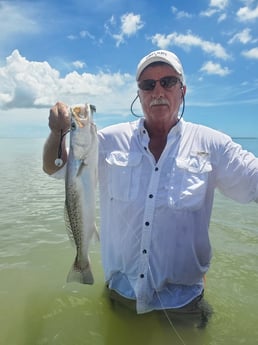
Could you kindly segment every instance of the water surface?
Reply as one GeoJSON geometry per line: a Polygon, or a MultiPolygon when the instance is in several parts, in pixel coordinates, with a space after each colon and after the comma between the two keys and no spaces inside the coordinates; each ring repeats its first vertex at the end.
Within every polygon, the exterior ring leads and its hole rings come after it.
{"type": "MultiPolygon", "coordinates": [[[[210,230],[214,256],[210,270],[207,276],[206,298],[214,309],[214,313],[205,329],[197,329],[195,319],[172,318],[173,328],[163,314],[152,313],[140,316],[111,305],[103,292],[103,277],[98,242],[91,245],[91,255],[96,283],[92,286],[86,286],[74,283],[66,284],[66,277],[74,258],[74,250],[69,241],[65,230],[63,218],[64,187],[63,182],[54,180],[42,173],[41,153],[44,139],[0,139],[0,154],[1,158],[0,181],[1,198],[0,209],[0,345],[85,345],[144,344],[233,345],[239,344],[256,345],[258,337],[257,323],[258,317],[258,204],[241,205],[227,199],[216,193],[214,208],[210,230]]],[[[238,140],[245,147],[258,155],[258,139],[238,140]]]]}

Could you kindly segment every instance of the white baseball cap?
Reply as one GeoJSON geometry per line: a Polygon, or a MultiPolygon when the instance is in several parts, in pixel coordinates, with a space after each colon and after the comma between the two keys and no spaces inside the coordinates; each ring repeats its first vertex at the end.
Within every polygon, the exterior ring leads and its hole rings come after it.
{"type": "Polygon", "coordinates": [[[154,62],[164,62],[171,66],[181,77],[181,82],[182,80],[183,85],[185,85],[185,80],[183,68],[181,63],[178,57],[173,53],[169,51],[165,50],[158,50],[152,52],[144,57],[142,59],[139,63],[137,68],[136,79],[138,81],[141,74],[145,68],[149,65],[154,62]]]}

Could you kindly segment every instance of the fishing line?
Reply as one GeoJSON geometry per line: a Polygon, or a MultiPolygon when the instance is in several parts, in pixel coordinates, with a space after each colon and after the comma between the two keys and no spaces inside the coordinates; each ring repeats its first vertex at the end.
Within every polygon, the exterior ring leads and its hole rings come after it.
{"type": "MultiPolygon", "coordinates": [[[[182,345],[186,345],[186,344],[183,339],[179,333],[176,329],[172,321],[169,316],[167,311],[164,305],[163,304],[159,294],[158,290],[155,289],[155,291],[157,295],[159,301],[162,308],[162,312],[163,312],[168,322],[175,334],[178,338],[182,344],[182,345]]],[[[153,286],[154,284],[154,280],[150,266],[151,265],[148,265],[149,267],[150,276],[152,281],[153,286]]]]}
{"type": "Polygon", "coordinates": [[[62,157],[62,146],[63,138],[64,138],[66,134],[70,132],[70,129],[69,129],[63,133],[63,131],[61,128],[60,134],[60,138],[59,142],[58,149],[57,159],[55,160],[55,164],[57,167],[61,167],[63,165],[63,161],[61,157],[62,157]]]}
{"type": "Polygon", "coordinates": [[[139,115],[134,112],[133,108],[134,104],[139,96],[138,92],[137,91],[137,95],[132,102],[130,108],[130,112],[131,110],[132,115],[138,118],[143,117],[143,115],[139,115]]]}
{"type": "Polygon", "coordinates": [[[187,345],[186,344],[183,339],[179,333],[176,329],[172,321],[169,316],[167,311],[162,304],[162,302],[159,295],[158,291],[155,290],[157,294],[158,298],[163,309],[162,310],[162,311],[164,314],[167,320],[173,331],[183,345],[187,345]]]}
{"type": "MultiPolygon", "coordinates": [[[[186,344],[183,339],[179,333],[176,329],[173,323],[168,314],[168,313],[163,304],[158,291],[155,289],[158,299],[162,308],[162,312],[163,312],[166,318],[174,333],[178,338],[182,344],[182,345],[186,345],[186,344]]],[[[180,115],[178,118],[178,122],[180,121],[183,116],[185,108],[185,99],[183,89],[183,85],[181,85],[182,95],[182,110],[180,115]]],[[[143,115],[139,115],[134,112],[133,108],[134,104],[138,98],[139,96],[138,91],[137,94],[133,101],[132,102],[130,108],[132,115],[138,118],[143,117],[143,115]]],[[[149,265],[149,270],[152,282],[153,282],[154,285],[154,281],[152,273],[150,266],[149,265]]]]}
{"type": "MultiPolygon", "coordinates": [[[[182,91],[182,109],[180,117],[178,119],[178,123],[180,121],[183,116],[185,108],[185,99],[183,89],[182,91]]],[[[182,87],[181,88],[182,90],[182,87]]]]}

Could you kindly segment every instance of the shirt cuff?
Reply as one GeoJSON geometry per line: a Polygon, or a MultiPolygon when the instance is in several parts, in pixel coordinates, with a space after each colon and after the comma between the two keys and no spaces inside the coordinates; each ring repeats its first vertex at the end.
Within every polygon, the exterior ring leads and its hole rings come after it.
{"type": "Polygon", "coordinates": [[[58,179],[64,179],[65,177],[66,172],[66,168],[67,164],[64,164],[64,166],[56,172],[50,175],[52,177],[58,179]]]}

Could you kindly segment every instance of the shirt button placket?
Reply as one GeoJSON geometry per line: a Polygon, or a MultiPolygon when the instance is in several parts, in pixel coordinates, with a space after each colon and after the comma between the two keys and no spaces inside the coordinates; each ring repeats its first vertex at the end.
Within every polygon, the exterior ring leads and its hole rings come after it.
{"type": "Polygon", "coordinates": [[[152,174],[149,186],[149,191],[147,195],[145,206],[145,211],[142,236],[141,247],[141,256],[139,264],[139,270],[138,293],[138,297],[144,304],[147,297],[148,300],[148,293],[150,289],[148,286],[148,281],[147,274],[149,267],[149,254],[148,256],[149,251],[151,238],[152,224],[154,214],[155,204],[155,197],[158,186],[159,180],[159,167],[155,166],[152,174]]]}

